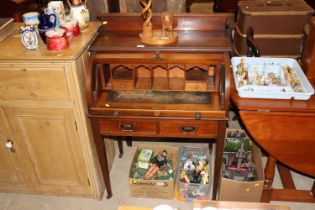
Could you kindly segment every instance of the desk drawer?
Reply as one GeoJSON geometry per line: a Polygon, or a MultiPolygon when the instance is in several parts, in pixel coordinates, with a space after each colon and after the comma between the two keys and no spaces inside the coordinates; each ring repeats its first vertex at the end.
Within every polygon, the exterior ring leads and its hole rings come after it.
{"type": "Polygon", "coordinates": [[[7,100],[70,100],[70,97],[66,79],[66,73],[64,67],[55,67],[52,65],[43,66],[35,65],[30,65],[22,66],[18,65],[6,66],[0,66],[0,99],[7,100]]]}
{"type": "Polygon", "coordinates": [[[168,135],[169,136],[183,137],[194,138],[204,138],[209,137],[211,138],[216,136],[218,131],[218,123],[214,121],[213,122],[207,121],[202,121],[186,120],[188,121],[182,120],[184,121],[161,121],[160,124],[159,135],[164,136],[168,135]]]}
{"type": "Polygon", "coordinates": [[[145,120],[129,119],[131,120],[126,119],[123,119],[119,120],[99,120],[100,130],[103,135],[116,135],[131,136],[135,136],[150,135],[148,136],[156,135],[157,125],[156,121],[145,120]]]}

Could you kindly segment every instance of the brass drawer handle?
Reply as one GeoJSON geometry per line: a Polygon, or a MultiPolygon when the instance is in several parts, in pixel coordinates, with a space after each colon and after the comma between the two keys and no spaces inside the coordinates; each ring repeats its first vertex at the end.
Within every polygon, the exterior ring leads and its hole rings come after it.
{"type": "Polygon", "coordinates": [[[119,123],[119,124],[118,126],[121,131],[126,132],[134,132],[136,128],[136,124],[125,124],[119,123]]]}
{"type": "Polygon", "coordinates": [[[193,134],[197,131],[197,127],[193,126],[183,126],[179,127],[179,128],[183,134],[193,134]]]}

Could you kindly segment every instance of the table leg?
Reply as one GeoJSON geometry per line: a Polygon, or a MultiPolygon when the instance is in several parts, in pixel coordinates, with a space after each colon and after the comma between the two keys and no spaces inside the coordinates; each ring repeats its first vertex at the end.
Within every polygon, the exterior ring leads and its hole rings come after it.
{"type": "Polygon", "coordinates": [[[226,121],[220,121],[219,124],[218,136],[216,140],[216,146],[214,172],[213,185],[213,189],[212,200],[216,200],[217,199],[217,195],[220,179],[221,181],[221,173],[222,161],[224,145],[225,135],[226,121]]]}
{"type": "Polygon", "coordinates": [[[275,172],[276,160],[273,156],[269,155],[269,157],[268,157],[264,172],[265,174],[264,187],[261,199],[261,202],[269,202],[271,201],[272,191],[273,190],[272,186],[274,178],[275,172]]]}
{"type": "Polygon", "coordinates": [[[127,145],[127,146],[132,147],[132,137],[130,136],[126,136],[125,138],[127,145]]]}
{"type": "Polygon", "coordinates": [[[97,120],[93,118],[90,119],[93,131],[94,142],[96,147],[97,152],[100,164],[104,182],[107,193],[107,197],[106,198],[108,199],[112,197],[112,192],[110,178],[108,166],[107,156],[106,154],[105,143],[103,138],[100,134],[99,130],[99,126],[97,120]]]}

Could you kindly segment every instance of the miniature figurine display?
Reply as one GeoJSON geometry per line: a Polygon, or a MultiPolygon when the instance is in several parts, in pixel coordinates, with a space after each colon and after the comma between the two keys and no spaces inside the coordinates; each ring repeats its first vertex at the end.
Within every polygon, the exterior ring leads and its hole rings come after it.
{"type": "MultiPolygon", "coordinates": [[[[291,86],[293,92],[305,92],[297,75],[292,67],[288,66],[283,66],[279,64],[273,63],[268,63],[260,64],[250,63],[252,64],[246,63],[245,58],[241,58],[239,63],[236,67],[236,71],[235,74],[240,87],[253,85],[253,86],[286,87],[291,86]]],[[[284,87],[281,91],[287,91],[284,87]]]]}
{"type": "Polygon", "coordinates": [[[132,166],[131,175],[131,177],[136,179],[157,180],[170,180],[175,178],[175,175],[172,161],[168,156],[167,150],[155,151],[151,149],[147,149],[143,148],[138,153],[134,162],[132,166]]]}
{"type": "Polygon", "coordinates": [[[180,196],[187,201],[206,199],[208,198],[209,188],[210,184],[209,175],[209,152],[208,148],[201,148],[183,147],[180,154],[179,173],[178,183],[179,191],[180,196]]]}
{"type": "Polygon", "coordinates": [[[301,83],[296,73],[295,74],[295,70],[289,66],[284,66],[286,67],[283,67],[284,76],[287,81],[291,86],[295,92],[305,92],[305,91],[302,87],[301,83]]]}
{"type": "Polygon", "coordinates": [[[227,131],[227,136],[225,144],[224,152],[223,157],[223,177],[226,178],[241,181],[251,181],[255,180],[255,167],[252,161],[252,155],[251,150],[250,139],[243,130],[231,130],[227,131]]]}

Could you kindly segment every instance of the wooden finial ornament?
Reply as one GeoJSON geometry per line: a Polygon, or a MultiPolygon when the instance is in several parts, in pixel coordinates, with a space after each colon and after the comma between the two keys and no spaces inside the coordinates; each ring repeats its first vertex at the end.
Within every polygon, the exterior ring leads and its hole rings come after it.
{"type": "Polygon", "coordinates": [[[141,10],[141,15],[145,20],[144,24],[143,25],[143,31],[139,35],[142,43],[154,45],[160,45],[169,44],[173,43],[177,41],[177,33],[173,31],[173,14],[170,12],[165,12],[161,14],[161,21],[162,29],[160,30],[153,30],[151,21],[152,17],[151,4],[152,6],[152,0],[149,0],[147,3],[146,0],[140,0],[140,4],[144,7],[142,11],[141,10]]]}

